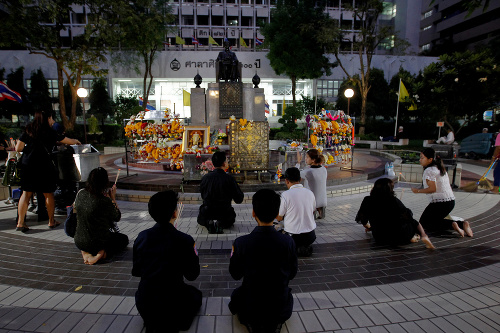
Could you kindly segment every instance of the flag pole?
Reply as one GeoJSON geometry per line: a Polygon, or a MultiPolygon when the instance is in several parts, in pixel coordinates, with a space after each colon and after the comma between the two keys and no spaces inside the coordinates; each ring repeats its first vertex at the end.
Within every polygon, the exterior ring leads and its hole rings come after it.
{"type": "Polygon", "coordinates": [[[398,91],[397,105],[397,109],[395,125],[394,135],[396,138],[397,132],[397,125],[398,119],[399,103],[400,96],[401,84],[401,77],[400,79],[398,91]]]}

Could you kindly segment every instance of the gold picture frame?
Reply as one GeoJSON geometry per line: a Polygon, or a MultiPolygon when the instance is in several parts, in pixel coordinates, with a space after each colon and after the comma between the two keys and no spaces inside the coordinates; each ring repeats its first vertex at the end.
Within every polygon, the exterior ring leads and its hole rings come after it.
{"type": "Polygon", "coordinates": [[[210,126],[185,126],[182,143],[182,151],[186,151],[187,149],[191,148],[196,145],[199,148],[204,148],[210,144],[210,126]]]}

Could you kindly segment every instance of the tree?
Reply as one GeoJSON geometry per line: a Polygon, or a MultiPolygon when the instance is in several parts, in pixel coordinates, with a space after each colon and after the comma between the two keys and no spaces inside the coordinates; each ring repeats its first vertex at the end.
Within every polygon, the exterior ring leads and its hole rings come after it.
{"type": "Polygon", "coordinates": [[[112,10],[120,7],[121,1],[105,0],[87,0],[83,1],[65,0],[42,0],[34,2],[26,0],[20,1],[0,0],[0,4],[8,14],[3,17],[3,27],[10,34],[4,34],[0,46],[18,46],[27,48],[31,54],[39,54],[55,61],[57,67],[60,115],[66,129],[73,129],[76,119],[77,90],[81,83],[82,76],[87,75],[98,77],[105,75],[107,70],[99,68],[99,64],[106,61],[105,52],[108,46],[113,44],[112,40],[118,36],[115,29],[117,25],[111,20],[116,16],[112,10]],[[63,37],[69,34],[64,24],[70,21],[70,16],[74,14],[73,6],[76,4],[85,6],[89,20],[81,31],[74,29],[71,33],[71,37],[63,37]],[[64,96],[64,78],[69,85],[71,93],[71,112],[67,111],[64,96]]]}
{"type": "Polygon", "coordinates": [[[361,97],[360,124],[359,133],[364,135],[367,108],[368,94],[371,88],[370,79],[372,58],[379,45],[384,44],[389,45],[394,43],[393,52],[401,52],[408,46],[408,42],[402,40],[396,36],[392,26],[384,25],[377,25],[377,21],[384,8],[384,2],[381,0],[364,0],[360,1],[356,1],[356,8],[349,3],[344,3],[344,9],[352,12],[355,22],[359,23],[359,29],[354,33],[353,40],[353,51],[358,54],[360,65],[360,72],[357,77],[349,73],[340,56],[344,46],[344,41],[348,35],[352,34],[352,30],[339,28],[338,21],[333,19],[329,19],[324,21],[320,28],[315,30],[317,37],[326,48],[328,52],[334,54],[337,62],[344,72],[349,80],[358,87],[361,97]]]}
{"type": "Polygon", "coordinates": [[[118,124],[123,125],[124,123],[124,119],[130,119],[131,116],[135,115],[144,109],[138,105],[136,96],[130,96],[128,97],[123,95],[119,95],[115,98],[114,107],[114,116],[118,124]]]}
{"type": "Polygon", "coordinates": [[[292,86],[293,106],[296,107],[296,81],[299,79],[314,79],[322,76],[323,74],[330,75],[332,66],[325,55],[323,46],[318,43],[310,31],[319,28],[319,24],[327,19],[328,15],[324,11],[324,7],[315,5],[318,3],[313,0],[281,0],[277,2],[277,7],[272,9],[270,22],[262,26],[261,32],[264,36],[264,47],[270,48],[267,56],[274,71],[279,75],[284,74],[290,78],[292,82],[292,86]]]}
{"type": "Polygon", "coordinates": [[[433,63],[426,67],[417,79],[416,88],[420,100],[419,107],[419,114],[429,119],[445,121],[448,126],[453,129],[456,134],[470,122],[480,117],[485,110],[496,105],[500,99],[500,67],[487,49],[480,52],[468,51],[442,55],[437,63],[433,63]],[[459,128],[455,129],[454,124],[458,124],[458,120],[463,120],[459,128]]]}
{"type": "Polygon", "coordinates": [[[97,118],[100,120],[102,125],[104,125],[104,121],[107,116],[113,114],[113,102],[108,93],[107,88],[107,81],[103,78],[99,78],[93,82],[91,91],[89,97],[89,102],[91,106],[89,112],[98,116],[97,118]]]}
{"type": "Polygon", "coordinates": [[[52,104],[54,99],[50,96],[48,83],[41,69],[37,69],[39,70],[32,72],[30,79],[31,83],[31,88],[29,94],[29,98],[32,104],[34,111],[40,110],[41,111],[52,111],[53,109],[52,104]]]}
{"type": "Polygon", "coordinates": [[[113,66],[124,65],[132,65],[138,75],[143,74],[143,106],[147,105],[149,94],[153,80],[152,67],[158,52],[162,49],[170,24],[175,23],[175,16],[171,14],[172,9],[168,4],[167,0],[144,0],[140,1],[131,1],[119,8],[120,16],[124,18],[121,24],[122,31],[120,42],[121,50],[113,53],[113,66]]]}
{"type": "Polygon", "coordinates": [[[313,115],[320,112],[323,108],[328,110],[333,108],[333,105],[327,102],[323,99],[321,98],[317,98],[317,102],[314,97],[312,97],[301,95],[302,99],[297,102],[297,109],[302,113],[300,114],[306,115],[308,114],[313,115]]]}

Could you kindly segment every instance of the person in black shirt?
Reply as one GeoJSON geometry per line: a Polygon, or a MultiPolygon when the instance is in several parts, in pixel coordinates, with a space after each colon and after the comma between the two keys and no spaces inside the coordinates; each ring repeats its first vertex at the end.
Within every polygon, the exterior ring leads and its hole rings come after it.
{"type": "Polygon", "coordinates": [[[235,280],[243,279],[242,285],[234,290],[228,305],[231,312],[238,315],[240,322],[248,328],[249,332],[278,332],[285,321],[291,317],[293,306],[293,297],[288,284],[296,275],[298,266],[295,243],[292,237],[278,232],[273,226],[273,221],[279,213],[280,197],[275,191],[268,189],[261,189],[255,193],[252,199],[253,210],[252,214],[258,225],[250,234],[239,237],[234,241],[230,261],[229,272],[235,280]]]}
{"type": "Polygon", "coordinates": [[[215,152],[212,157],[212,161],[215,169],[204,176],[201,181],[200,187],[200,191],[203,202],[199,209],[199,214],[197,220],[198,224],[207,227],[209,233],[223,233],[222,229],[231,227],[235,223],[236,214],[231,204],[232,199],[237,205],[243,201],[244,195],[233,177],[227,174],[224,170],[228,168],[228,163],[224,152],[215,152]]]}
{"type": "Polygon", "coordinates": [[[157,222],[153,227],[143,231],[138,236],[133,247],[133,262],[132,275],[141,278],[135,297],[137,309],[144,321],[147,333],[156,332],[177,332],[181,330],[188,330],[202,303],[202,293],[196,288],[185,283],[183,278],[193,282],[200,274],[199,259],[194,240],[190,236],[175,229],[174,225],[179,213],[177,206],[178,198],[176,193],[171,190],[157,193],[151,197],[148,206],[149,214],[157,222]]]}

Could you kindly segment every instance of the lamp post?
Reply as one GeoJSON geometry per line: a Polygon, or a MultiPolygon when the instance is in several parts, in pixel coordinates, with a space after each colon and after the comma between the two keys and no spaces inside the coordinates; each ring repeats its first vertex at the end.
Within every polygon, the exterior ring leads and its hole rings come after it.
{"type": "MultiPolygon", "coordinates": [[[[354,140],[351,149],[351,166],[349,167],[342,167],[339,169],[352,172],[362,172],[363,174],[363,170],[354,169],[353,167],[354,153],[354,140]]],[[[344,95],[348,100],[348,108],[347,113],[349,117],[350,100],[354,95],[354,90],[350,88],[349,88],[344,91],[344,95]]],[[[354,121],[353,123],[353,127],[355,130],[355,122],[356,118],[354,117],[353,116],[354,121]]]]}
{"type": "Polygon", "coordinates": [[[87,145],[87,138],[86,121],[86,117],[85,104],[84,100],[88,95],[88,90],[82,87],[77,90],[77,95],[81,98],[83,107],[83,118],[84,130],[85,142],[87,145]]]}
{"type": "Polygon", "coordinates": [[[350,100],[354,95],[354,90],[350,88],[349,88],[344,91],[344,95],[348,100],[348,107],[347,114],[350,115],[349,111],[350,107],[350,100]]]}

